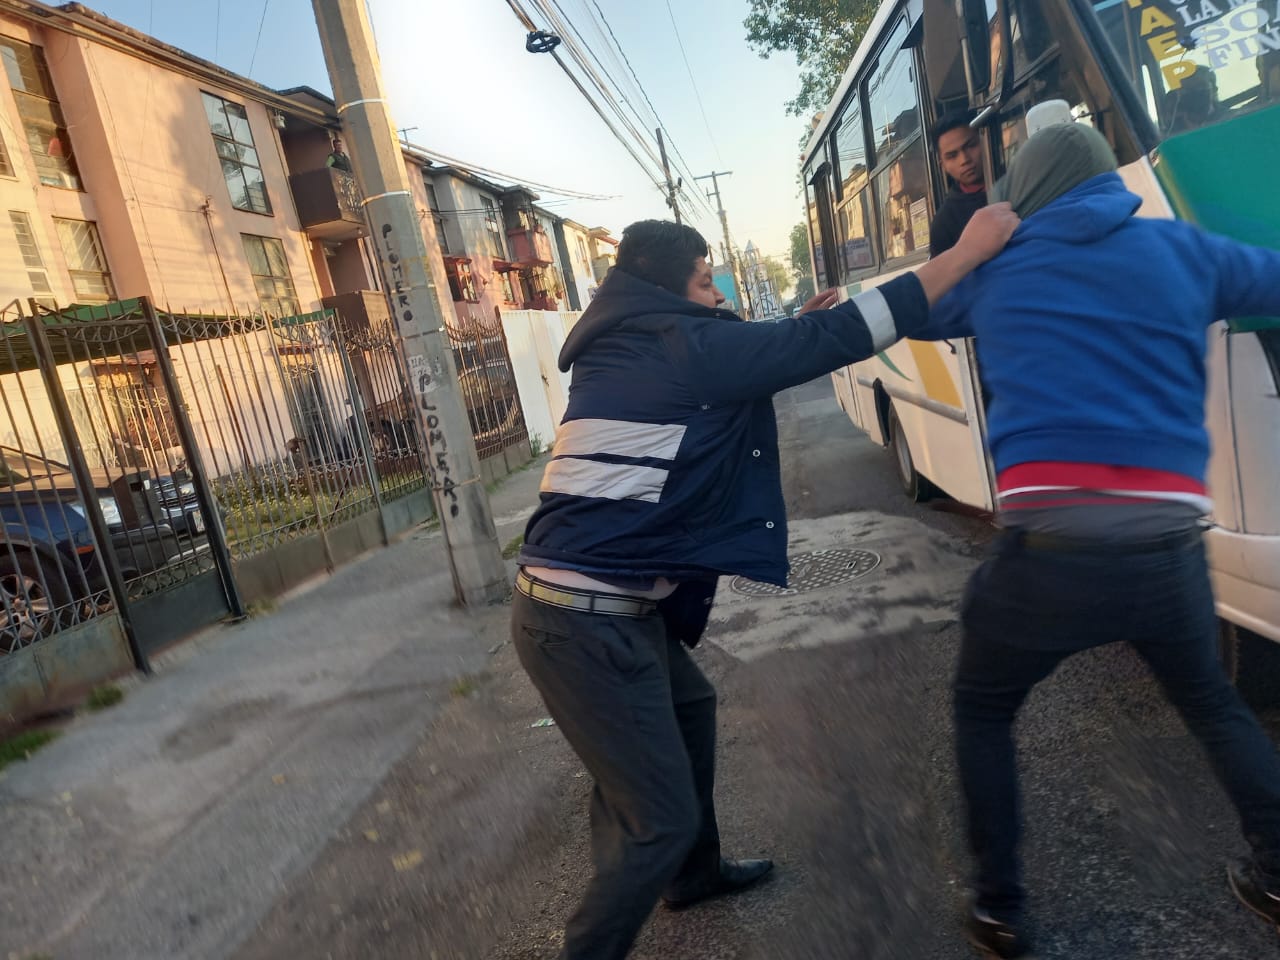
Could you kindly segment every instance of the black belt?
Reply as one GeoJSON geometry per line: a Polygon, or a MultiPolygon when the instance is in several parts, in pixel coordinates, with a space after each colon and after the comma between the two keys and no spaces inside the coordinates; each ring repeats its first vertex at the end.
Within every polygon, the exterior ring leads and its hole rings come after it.
{"type": "Polygon", "coordinates": [[[632,617],[646,617],[657,609],[656,601],[647,599],[603,592],[564,587],[533,578],[521,569],[516,580],[516,589],[526,596],[539,602],[558,607],[605,615],[632,617]]]}
{"type": "Polygon", "coordinates": [[[1197,527],[1154,538],[1137,541],[1111,540],[1081,538],[1024,530],[1011,531],[1017,542],[1030,549],[1048,552],[1071,553],[1093,553],[1117,555],[1152,553],[1184,548],[1200,543],[1204,531],[1197,527]]]}

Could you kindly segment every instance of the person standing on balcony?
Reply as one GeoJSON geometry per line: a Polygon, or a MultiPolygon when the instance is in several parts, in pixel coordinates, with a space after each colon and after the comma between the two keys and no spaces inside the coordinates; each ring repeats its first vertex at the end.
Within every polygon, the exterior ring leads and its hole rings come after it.
{"type": "Polygon", "coordinates": [[[345,151],[343,140],[338,136],[334,136],[331,140],[331,150],[326,161],[326,166],[351,174],[352,169],[349,157],[345,151]]]}
{"type": "Polygon", "coordinates": [[[751,324],[720,308],[725,299],[713,281],[706,240],[692,227],[649,219],[625,230],[614,267],[565,342],[558,365],[573,372],[569,403],[542,481],[539,507],[528,523],[512,607],[511,636],[521,662],[558,726],[595,780],[590,813],[595,874],[567,927],[561,960],[622,960],[659,897],[673,910],[746,888],[770,873],[772,861],[723,859],[713,798],[717,695],[688,652],[705,630],[719,575],[741,575],[785,587],[787,532],[772,394],[866,358],[927,323],[930,304],[1002,247],[1018,222],[1007,203],[978,212],[952,251],[830,310],[836,291],[823,291],[803,305],[801,316],[776,324],[751,324]]]}

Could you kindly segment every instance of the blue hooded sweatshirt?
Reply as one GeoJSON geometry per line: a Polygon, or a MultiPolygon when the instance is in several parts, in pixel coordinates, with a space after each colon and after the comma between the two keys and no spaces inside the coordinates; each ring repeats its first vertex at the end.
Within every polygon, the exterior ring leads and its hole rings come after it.
{"type": "Polygon", "coordinates": [[[1127,190],[1116,173],[1091,178],[1025,219],[1002,254],[974,272],[936,305],[929,325],[912,338],[934,340],[975,336],[982,375],[993,398],[987,413],[990,447],[997,472],[1026,462],[1053,461],[1136,467],[1167,471],[1204,481],[1210,445],[1204,422],[1207,327],[1220,318],[1280,315],[1280,252],[1247,246],[1182,222],[1135,217],[1141,199],[1127,190]]]}

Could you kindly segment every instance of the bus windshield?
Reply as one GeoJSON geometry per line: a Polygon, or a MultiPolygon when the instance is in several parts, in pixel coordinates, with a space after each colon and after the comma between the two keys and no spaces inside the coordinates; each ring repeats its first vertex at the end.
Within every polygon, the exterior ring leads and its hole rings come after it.
{"type": "Polygon", "coordinates": [[[1092,7],[1114,47],[1118,61],[1131,80],[1163,138],[1205,127],[1280,102],[1280,0],[1092,0],[1092,7]]]}

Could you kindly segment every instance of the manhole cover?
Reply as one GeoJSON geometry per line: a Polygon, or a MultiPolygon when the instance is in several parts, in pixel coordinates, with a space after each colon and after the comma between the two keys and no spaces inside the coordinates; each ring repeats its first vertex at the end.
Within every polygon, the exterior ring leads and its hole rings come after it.
{"type": "Polygon", "coordinates": [[[871,551],[859,549],[828,549],[797,554],[790,557],[789,587],[784,588],[751,580],[743,577],[735,577],[730,584],[731,590],[742,595],[760,597],[777,597],[790,596],[823,588],[862,577],[876,568],[881,560],[879,555],[871,551]]]}

